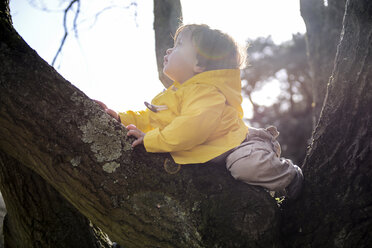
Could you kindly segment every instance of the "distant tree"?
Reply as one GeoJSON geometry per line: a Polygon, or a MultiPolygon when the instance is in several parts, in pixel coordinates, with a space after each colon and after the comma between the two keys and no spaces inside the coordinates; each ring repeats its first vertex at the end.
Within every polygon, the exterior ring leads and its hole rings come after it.
{"type": "Polygon", "coordinates": [[[248,50],[249,66],[242,71],[243,89],[243,94],[248,97],[253,106],[253,117],[248,120],[252,126],[264,127],[269,125],[273,125],[277,126],[281,134],[278,139],[282,145],[283,156],[291,158],[298,164],[302,163],[305,156],[306,150],[312,131],[312,98],[310,70],[308,66],[306,54],[306,44],[304,35],[300,34],[295,34],[291,40],[279,45],[275,44],[270,37],[253,40],[248,41],[248,50]],[[268,84],[273,83],[273,79],[279,81],[281,86],[281,93],[273,105],[269,106],[260,105],[254,101],[253,96],[254,92],[261,90],[263,86],[268,84]]]}

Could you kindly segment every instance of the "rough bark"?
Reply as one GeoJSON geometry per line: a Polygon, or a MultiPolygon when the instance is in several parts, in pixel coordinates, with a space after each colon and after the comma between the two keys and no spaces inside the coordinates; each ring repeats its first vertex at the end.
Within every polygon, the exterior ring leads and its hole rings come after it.
{"type": "Polygon", "coordinates": [[[325,7],[324,0],[300,0],[301,13],[306,25],[306,30],[308,58],[311,72],[313,93],[313,122],[314,128],[319,118],[320,112],[323,105],[329,79],[332,72],[336,50],[342,27],[342,19],[344,14],[345,4],[346,0],[328,0],[328,6],[325,7]]]}
{"type": "Polygon", "coordinates": [[[56,191],[39,176],[29,169],[7,155],[0,153],[0,186],[7,208],[7,213],[4,223],[4,247],[59,247],[63,248],[68,247],[110,247],[108,238],[100,230],[96,228],[56,191]]]}
{"type": "Polygon", "coordinates": [[[313,137],[313,142],[303,167],[306,177],[306,186],[302,199],[288,208],[286,221],[289,225],[286,231],[289,243],[295,247],[357,247],[372,247],[372,231],[372,169],[371,165],[372,157],[372,113],[371,109],[372,103],[372,2],[368,0],[347,0],[341,39],[338,48],[333,71],[329,84],[325,104],[313,137]]]}
{"type": "Polygon", "coordinates": [[[168,48],[173,47],[173,37],[172,37],[180,24],[182,23],[182,10],[180,0],[154,0],[154,21],[155,41],[155,45],[157,64],[159,78],[165,87],[167,88],[173,83],[163,72],[163,58],[168,48]]]}
{"type": "Polygon", "coordinates": [[[0,71],[0,149],[38,174],[72,204],[75,208],[103,230],[114,240],[127,247],[276,247],[280,242],[278,234],[278,210],[275,200],[263,189],[237,182],[228,173],[224,167],[205,165],[184,165],[177,174],[169,174],[163,168],[165,161],[169,161],[169,155],[146,153],[143,147],[133,150],[130,146],[131,140],[127,138],[125,128],[111,118],[92,101],[58,74],[32,50],[24,42],[7,22],[0,20],[0,60],[2,64],[0,71]]]}

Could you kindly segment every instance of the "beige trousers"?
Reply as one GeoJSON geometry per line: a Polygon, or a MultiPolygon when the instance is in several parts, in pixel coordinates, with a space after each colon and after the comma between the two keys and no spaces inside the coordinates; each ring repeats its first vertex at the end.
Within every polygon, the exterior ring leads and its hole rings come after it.
{"type": "Polygon", "coordinates": [[[276,139],[279,134],[274,126],[266,129],[258,129],[250,128],[247,138],[242,144],[235,148],[233,150],[226,158],[226,166],[227,168],[235,179],[240,180],[248,184],[261,186],[273,191],[279,191],[285,189],[296,175],[296,170],[293,164],[290,160],[284,158],[280,158],[280,146],[276,139]]]}

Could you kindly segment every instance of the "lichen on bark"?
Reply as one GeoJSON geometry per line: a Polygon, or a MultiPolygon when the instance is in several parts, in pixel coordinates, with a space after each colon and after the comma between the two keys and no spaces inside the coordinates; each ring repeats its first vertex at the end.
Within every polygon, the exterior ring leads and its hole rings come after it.
{"type": "Polygon", "coordinates": [[[70,98],[76,105],[84,108],[84,119],[88,119],[86,122],[82,121],[78,126],[82,133],[81,140],[85,143],[90,144],[90,148],[98,163],[106,162],[104,170],[113,172],[120,164],[116,163],[114,167],[112,167],[113,161],[120,158],[122,154],[122,150],[127,151],[132,148],[126,142],[122,142],[122,137],[126,137],[126,132],[119,128],[115,128],[114,121],[110,116],[102,111],[99,112],[95,111],[96,107],[94,102],[81,96],[75,91],[70,98]]]}
{"type": "Polygon", "coordinates": [[[104,171],[108,173],[112,173],[115,172],[116,169],[120,167],[120,164],[116,162],[112,162],[104,164],[102,168],[103,168],[104,171]]]}

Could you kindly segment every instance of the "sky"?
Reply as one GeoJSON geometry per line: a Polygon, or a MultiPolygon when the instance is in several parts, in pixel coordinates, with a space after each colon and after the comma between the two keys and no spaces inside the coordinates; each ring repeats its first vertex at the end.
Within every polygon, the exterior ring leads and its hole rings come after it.
{"type": "MultiPolygon", "coordinates": [[[[123,0],[81,0],[81,10],[78,21],[78,33],[76,38],[73,32],[69,34],[62,51],[54,66],[60,74],[91,98],[101,100],[109,107],[117,111],[136,110],[145,109],[143,101],[150,101],[158,93],[164,89],[158,78],[156,65],[153,23],[153,0],[136,0],[137,6],[129,4],[133,1],[123,0]],[[101,13],[96,19],[96,13],[105,8],[109,8],[101,13]]],[[[248,38],[266,37],[270,35],[275,43],[280,43],[291,39],[293,34],[298,32],[305,33],[305,26],[300,14],[299,0],[186,0],[181,1],[184,23],[204,23],[230,34],[240,44],[244,46],[248,38]]],[[[67,4],[60,0],[11,0],[10,5],[14,26],[26,42],[45,60],[51,64],[63,36],[63,14],[61,10],[67,4]],[[41,9],[45,6],[52,11],[46,12],[41,9]]],[[[252,96],[258,104],[270,104],[280,90],[278,82],[273,82],[261,91],[252,96]]],[[[242,105],[245,112],[245,117],[249,118],[252,113],[249,101],[245,98],[242,105]]],[[[72,29],[73,14],[67,17],[68,29],[72,29]]]]}

